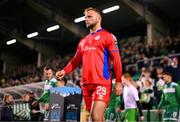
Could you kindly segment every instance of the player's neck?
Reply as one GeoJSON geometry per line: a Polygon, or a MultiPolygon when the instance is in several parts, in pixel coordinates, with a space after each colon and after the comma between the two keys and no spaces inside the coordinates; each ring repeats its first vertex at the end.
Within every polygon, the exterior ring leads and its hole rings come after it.
{"type": "Polygon", "coordinates": [[[91,29],[90,30],[91,33],[98,32],[96,31],[101,29],[101,25],[99,24],[98,24],[91,29]]]}
{"type": "Polygon", "coordinates": [[[165,82],[168,84],[172,82],[172,80],[171,80],[165,82]]]}

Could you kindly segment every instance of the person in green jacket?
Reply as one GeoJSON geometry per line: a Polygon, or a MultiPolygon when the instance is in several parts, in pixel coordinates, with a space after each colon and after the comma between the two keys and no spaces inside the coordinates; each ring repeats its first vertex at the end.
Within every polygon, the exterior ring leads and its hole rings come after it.
{"type": "MultiPolygon", "coordinates": [[[[121,104],[120,100],[120,96],[118,96],[113,92],[115,91],[112,91],[110,99],[110,101],[106,110],[105,115],[106,122],[112,122],[117,120],[117,114],[119,113],[116,112],[116,108],[120,107],[120,102],[121,104]]],[[[113,80],[112,86],[112,90],[113,90],[115,85],[115,81],[113,80]]]]}
{"type": "Polygon", "coordinates": [[[39,103],[43,103],[44,105],[44,107],[42,109],[42,113],[44,113],[44,116],[45,120],[48,119],[49,108],[50,96],[50,88],[58,86],[57,85],[55,77],[54,79],[54,75],[53,68],[50,66],[46,66],[44,69],[44,74],[45,82],[44,91],[43,93],[38,100],[34,103],[33,103],[34,105],[39,103]]]}
{"type": "Polygon", "coordinates": [[[162,111],[159,109],[164,109],[165,113],[164,111],[164,116],[163,120],[167,122],[178,122],[179,115],[180,95],[180,87],[177,83],[173,82],[172,81],[172,75],[168,72],[164,72],[163,75],[163,79],[165,82],[165,83],[162,96],[161,95],[161,100],[158,106],[158,114],[162,111]]]}

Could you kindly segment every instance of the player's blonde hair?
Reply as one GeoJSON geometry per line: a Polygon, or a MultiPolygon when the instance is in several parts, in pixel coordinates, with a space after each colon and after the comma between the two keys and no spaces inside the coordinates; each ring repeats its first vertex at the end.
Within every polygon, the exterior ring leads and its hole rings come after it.
{"type": "Polygon", "coordinates": [[[89,7],[84,10],[84,14],[89,11],[91,10],[99,14],[102,19],[102,15],[101,11],[96,8],[92,7],[89,7]]]}

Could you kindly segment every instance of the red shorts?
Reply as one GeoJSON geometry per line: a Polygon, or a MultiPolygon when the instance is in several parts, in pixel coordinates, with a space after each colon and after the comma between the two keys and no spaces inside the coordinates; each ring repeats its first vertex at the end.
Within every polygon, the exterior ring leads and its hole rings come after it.
{"type": "Polygon", "coordinates": [[[82,87],[84,100],[86,105],[86,109],[88,110],[92,109],[91,108],[92,101],[103,101],[108,105],[110,99],[111,91],[112,91],[111,89],[111,85],[107,84],[94,84],[90,85],[83,85],[82,87]]]}

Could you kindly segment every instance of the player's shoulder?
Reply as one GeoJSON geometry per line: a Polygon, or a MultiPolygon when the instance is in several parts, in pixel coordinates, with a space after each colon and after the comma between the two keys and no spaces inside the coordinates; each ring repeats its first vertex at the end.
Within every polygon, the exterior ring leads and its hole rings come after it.
{"type": "Polygon", "coordinates": [[[78,45],[80,46],[84,44],[87,39],[87,36],[86,36],[81,39],[80,40],[78,45]]]}
{"type": "Polygon", "coordinates": [[[112,33],[104,29],[102,30],[102,34],[105,34],[109,36],[113,34],[112,33]]]}
{"type": "Polygon", "coordinates": [[[50,81],[53,82],[57,82],[56,78],[53,77],[50,81]]]}
{"type": "Polygon", "coordinates": [[[132,92],[137,91],[137,88],[133,85],[131,85],[130,88],[132,91],[132,92]]]}
{"type": "Polygon", "coordinates": [[[88,40],[90,36],[90,34],[87,34],[87,35],[80,39],[79,43],[83,41],[88,40]]]}
{"type": "Polygon", "coordinates": [[[112,33],[104,29],[104,30],[101,32],[109,38],[113,38],[116,39],[115,35],[112,33]]]}
{"type": "Polygon", "coordinates": [[[178,84],[174,82],[171,82],[171,85],[174,86],[178,86],[178,84]]]}

